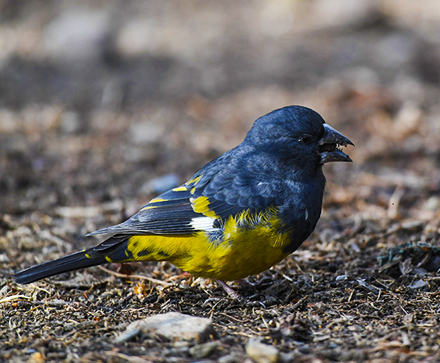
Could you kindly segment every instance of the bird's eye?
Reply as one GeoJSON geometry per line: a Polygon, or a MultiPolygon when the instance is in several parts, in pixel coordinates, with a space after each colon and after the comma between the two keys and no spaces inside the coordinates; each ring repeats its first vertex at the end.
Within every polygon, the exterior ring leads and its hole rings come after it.
{"type": "Polygon", "coordinates": [[[303,134],[305,135],[300,136],[298,140],[301,143],[305,144],[309,143],[312,139],[312,135],[308,134],[303,134]]]}

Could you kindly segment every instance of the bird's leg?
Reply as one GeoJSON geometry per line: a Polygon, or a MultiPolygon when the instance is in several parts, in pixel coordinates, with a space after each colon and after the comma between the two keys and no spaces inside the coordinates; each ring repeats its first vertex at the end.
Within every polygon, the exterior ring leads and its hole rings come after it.
{"type": "Polygon", "coordinates": [[[220,284],[223,288],[229,297],[234,300],[239,300],[241,301],[243,299],[241,295],[234,290],[223,281],[219,280],[216,279],[216,282],[220,284]]]}
{"type": "MultiPolygon", "coordinates": [[[[248,306],[256,306],[266,308],[265,304],[260,301],[250,301],[246,298],[242,296],[234,290],[223,281],[219,280],[214,280],[219,283],[223,288],[228,295],[228,297],[237,302],[240,304],[244,304],[248,306]]],[[[206,300],[204,304],[205,304],[209,301],[212,301],[213,298],[206,300]]]]}

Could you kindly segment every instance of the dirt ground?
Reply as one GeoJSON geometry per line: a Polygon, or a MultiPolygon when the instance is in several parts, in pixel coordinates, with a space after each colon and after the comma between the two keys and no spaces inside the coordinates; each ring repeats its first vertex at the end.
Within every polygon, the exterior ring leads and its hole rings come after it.
{"type": "Polygon", "coordinates": [[[279,362],[440,362],[440,141],[440,5],[434,0],[342,0],[148,1],[31,1],[1,0],[0,5],[0,362],[251,362],[244,348],[251,337],[277,348],[279,362]],[[299,250],[268,271],[247,279],[256,286],[231,285],[247,298],[246,304],[228,300],[220,286],[207,280],[193,278],[167,263],[112,265],[66,274],[25,286],[14,283],[12,273],[99,242],[84,234],[124,220],[155,195],[184,181],[208,161],[240,143],[256,118],[272,110],[290,104],[304,105],[319,111],[328,123],[349,137],[357,146],[346,150],[355,162],[326,164],[327,185],[322,217],[314,233],[299,250]],[[174,342],[146,335],[116,344],[115,339],[131,322],[151,315],[174,311],[212,319],[216,333],[209,340],[212,349],[195,349],[201,342],[174,342]]]}

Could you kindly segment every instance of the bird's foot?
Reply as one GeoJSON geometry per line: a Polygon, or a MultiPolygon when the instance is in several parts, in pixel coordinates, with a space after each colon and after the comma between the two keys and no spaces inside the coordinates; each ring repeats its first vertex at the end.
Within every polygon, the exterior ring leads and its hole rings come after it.
{"type": "MultiPolygon", "coordinates": [[[[261,307],[266,308],[265,302],[260,300],[262,296],[258,292],[251,295],[244,296],[239,293],[233,289],[226,283],[220,280],[214,280],[223,288],[227,295],[225,298],[215,297],[208,298],[203,304],[203,306],[210,304],[214,304],[214,307],[221,303],[226,303],[227,301],[237,303],[240,305],[245,305],[251,307],[261,307]]],[[[245,282],[242,284],[240,283],[245,280],[238,280],[242,287],[244,286],[249,289],[249,287],[255,290],[254,285],[259,283],[252,284],[245,282]]]]}
{"type": "Polygon", "coordinates": [[[238,301],[243,301],[244,299],[244,297],[242,296],[228,285],[224,282],[220,280],[216,280],[222,287],[224,289],[230,299],[238,301]]]}
{"type": "MultiPolygon", "coordinates": [[[[258,300],[259,294],[255,294],[247,297],[243,296],[237,292],[224,282],[220,280],[216,280],[223,288],[227,294],[229,298],[243,305],[252,306],[262,307],[264,308],[266,307],[264,303],[258,300]]],[[[241,284],[242,280],[237,281],[241,284]]]]}

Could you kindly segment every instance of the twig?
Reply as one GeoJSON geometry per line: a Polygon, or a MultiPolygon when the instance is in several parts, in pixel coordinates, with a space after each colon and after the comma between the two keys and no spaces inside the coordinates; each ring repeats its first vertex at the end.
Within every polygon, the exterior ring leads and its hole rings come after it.
{"type": "Polygon", "coordinates": [[[163,281],[145,276],[141,275],[135,275],[131,274],[131,275],[126,274],[122,274],[108,269],[102,266],[98,266],[99,268],[109,274],[113,275],[117,277],[131,279],[141,279],[145,280],[168,287],[168,286],[172,286],[173,284],[163,281]]]}
{"type": "Polygon", "coordinates": [[[297,309],[303,302],[307,300],[308,296],[307,294],[306,296],[305,296],[298,301],[290,308],[289,307],[289,311],[293,311],[297,309]]]}
{"type": "Polygon", "coordinates": [[[143,358],[138,357],[134,356],[131,356],[117,352],[113,351],[106,351],[105,354],[109,356],[117,357],[125,360],[129,362],[136,363],[152,363],[152,361],[143,359],[143,358]]]}
{"type": "Polygon", "coordinates": [[[24,295],[12,295],[10,296],[5,297],[1,299],[0,298],[0,303],[4,303],[11,302],[24,299],[27,300],[31,299],[32,298],[24,295]]]}

